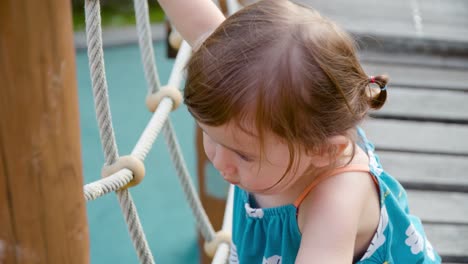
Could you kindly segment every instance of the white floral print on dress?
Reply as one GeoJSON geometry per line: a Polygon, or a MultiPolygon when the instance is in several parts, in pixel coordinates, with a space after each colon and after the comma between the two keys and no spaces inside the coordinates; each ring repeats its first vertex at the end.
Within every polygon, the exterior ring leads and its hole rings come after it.
{"type": "Polygon", "coordinates": [[[230,263],[239,263],[237,252],[237,248],[235,244],[233,243],[231,243],[230,251],[229,262],[230,263]]]}
{"type": "Polygon", "coordinates": [[[405,244],[411,248],[411,252],[415,255],[421,252],[424,248],[424,244],[425,240],[412,223],[411,223],[407,229],[405,233],[408,238],[405,240],[405,244]]]}
{"type": "Polygon", "coordinates": [[[379,176],[383,171],[383,170],[379,165],[373,151],[369,150],[368,149],[369,164],[372,171],[375,172],[376,176],[379,176]]]}
{"type": "Polygon", "coordinates": [[[376,232],[371,242],[371,243],[363,257],[362,256],[361,261],[369,258],[374,254],[377,249],[383,245],[386,240],[386,238],[384,234],[384,232],[388,225],[388,219],[389,221],[387,210],[385,206],[383,206],[381,210],[380,218],[378,227],[376,232]]]}
{"type": "Polygon", "coordinates": [[[426,251],[429,258],[433,261],[435,261],[435,256],[432,244],[427,239],[427,237],[425,241],[426,245],[426,251]]]}
{"type": "Polygon", "coordinates": [[[267,259],[264,256],[262,263],[263,264],[281,264],[282,262],[282,257],[277,255],[273,255],[275,256],[272,256],[267,259]]]}
{"type": "Polygon", "coordinates": [[[250,217],[255,218],[263,218],[264,214],[263,210],[260,208],[251,208],[249,204],[250,203],[245,203],[245,208],[246,212],[250,217]]]}

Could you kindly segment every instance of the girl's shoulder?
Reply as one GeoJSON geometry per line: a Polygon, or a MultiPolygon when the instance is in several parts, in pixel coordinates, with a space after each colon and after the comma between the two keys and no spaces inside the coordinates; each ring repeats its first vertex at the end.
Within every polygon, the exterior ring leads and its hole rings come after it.
{"type": "Polygon", "coordinates": [[[346,217],[346,219],[358,216],[366,206],[369,200],[374,200],[378,203],[378,190],[373,177],[369,172],[361,171],[346,171],[325,179],[319,184],[306,196],[300,206],[298,217],[299,226],[301,227],[301,220],[307,220],[308,217],[313,217],[323,215],[323,213],[332,212],[338,217],[346,217]],[[314,212],[312,215],[309,211],[314,212]]]}
{"type": "MultiPolygon", "coordinates": [[[[345,258],[349,259],[354,256],[359,255],[367,249],[368,243],[372,238],[379,222],[379,200],[374,181],[368,172],[358,171],[347,171],[328,178],[324,180],[306,197],[298,210],[298,215],[297,217],[299,229],[302,234],[301,247],[308,248],[330,248],[337,252],[345,252],[345,258]]],[[[332,251],[326,254],[334,254],[332,251]]]]}

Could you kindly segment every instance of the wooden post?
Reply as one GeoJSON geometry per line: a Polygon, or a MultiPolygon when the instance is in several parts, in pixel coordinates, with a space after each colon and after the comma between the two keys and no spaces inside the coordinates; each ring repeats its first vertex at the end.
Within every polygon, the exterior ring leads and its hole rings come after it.
{"type": "MultiPolygon", "coordinates": [[[[196,132],[196,141],[197,163],[197,171],[200,199],[211,222],[215,231],[219,231],[222,226],[224,215],[226,201],[229,187],[229,184],[222,179],[222,177],[214,168],[206,156],[203,148],[202,131],[197,125],[196,132]]],[[[200,263],[205,264],[211,263],[211,259],[204,252],[203,246],[205,241],[199,234],[199,241],[200,263]]]]}
{"type": "Polygon", "coordinates": [[[30,1],[24,0],[1,0],[0,5],[0,226],[0,263],[89,263],[89,243],[83,187],[80,147],[79,119],[71,11],[71,1],[55,0],[30,1]]]}

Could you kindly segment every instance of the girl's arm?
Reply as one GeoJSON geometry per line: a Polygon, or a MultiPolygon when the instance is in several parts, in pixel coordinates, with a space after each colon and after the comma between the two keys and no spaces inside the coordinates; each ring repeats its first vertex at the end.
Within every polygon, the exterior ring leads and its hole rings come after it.
{"type": "Polygon", "coordinates": [[[330,178],[321,183],[304,201],[300,208],[298,218],[302,235],[301,245],[296,260],[296,264],[313,263],[320,263],[337,264],[352,263],[354,254],[355,242],[359,224],[359,220],[365,201],[367,192],[365,189],[366,184],[362,184],[362,177],[370,177],[359,173],[354,173],[346,175],[338,175],[330,178]]]}
{"type": "Polygon", "coordinates": [[[210,0],[158,0],[161,6],[177,30],[181,35],[192,47],[201,42],[225,20],[224,16],[217,6],[210,0]]]}

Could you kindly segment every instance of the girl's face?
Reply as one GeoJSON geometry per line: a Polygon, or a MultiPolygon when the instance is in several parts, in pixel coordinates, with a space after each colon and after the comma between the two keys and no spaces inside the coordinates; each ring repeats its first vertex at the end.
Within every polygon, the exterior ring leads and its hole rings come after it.
{"type": "Polygon", "coordinates": [[[210,126],[199,123],[203,131],[203,141],[205,152],[207,156],[217,170],[221,173],[225,180],[240,187],[249,192],[260,194],[276,194],[284,192],[296,182],[309,166],[311,159],[306,155],[304,151],[299,151],[292,168],[287,174],[284,174],[288,166],[290,158],[289,150],[286,144],[270,133],[265,133],[264,149],[261,156],[260,143],[258,137],[246,133],[234,124],[229,123],[221,126],[215,127],[210,126]]]}

